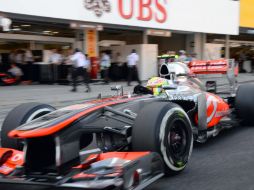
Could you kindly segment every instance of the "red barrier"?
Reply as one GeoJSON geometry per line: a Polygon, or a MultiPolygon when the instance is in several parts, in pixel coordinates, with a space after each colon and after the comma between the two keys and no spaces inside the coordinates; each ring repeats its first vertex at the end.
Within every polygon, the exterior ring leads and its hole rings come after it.
{"type": "Polygon", "coordinates": [[[91,69],[90,73],[91,79],[97,79],[97,75],[99,71],[99,67],[98,58],[94,57],[93,57],[90,58],[91,62],[91,69]]]}

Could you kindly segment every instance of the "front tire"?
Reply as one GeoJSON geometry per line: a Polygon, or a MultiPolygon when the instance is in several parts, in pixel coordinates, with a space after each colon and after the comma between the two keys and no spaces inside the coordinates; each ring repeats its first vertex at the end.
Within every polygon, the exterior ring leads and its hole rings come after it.
{"type": "Polygon", "coordinates": [[[132,145],[133,151],[147,151],[158,152],[162,157],[164,161],[165,165],[165,170],[166,174],[176,174],[182,171],[186,166],[192,152],[193,144],[193,138],[190,120],[184,110],[177,105],[173,103],[167,102],[153,102],[143,108],[138,115],[134,123],[132,131],[132,145]]]}
{"type": "Polygon", "coordinates": [[[22,150],[23,146],[19,139],[13,139],[8,137],[8,133],[21,125],[29,122],[35,119],[51,112],[55,110],[55,108],[51,106],[46,104],[36,103],[24,103],[11,110],[5,119],[2,126],[1,137],[1,143],[2,147],[7,148],[12,148],[18,150],[22,150]]]}

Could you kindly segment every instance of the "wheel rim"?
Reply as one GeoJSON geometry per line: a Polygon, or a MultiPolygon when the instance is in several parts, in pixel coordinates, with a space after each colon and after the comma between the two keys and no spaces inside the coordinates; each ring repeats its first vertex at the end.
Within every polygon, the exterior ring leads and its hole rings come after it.
{"type": "Polygon", "coordinates": [[[183,121],[179,120],[176,120],[171,123],[170,123],[168,134],[166,141],[167,153],[171,159],[175,166],[181,167],[185,165],[187,163],[189,154],[188,147],[189,147],[188,138],[188,132],[186,129],[185,124],[183,121]]]}
{"type": "Polygon", "coordinates": [[[186,142],[186,133],[181,124],[181,122],[175,122],[172,126],[169,132],[168,137],[168,144],[169,148],[173,153],[177,155],[181,155],[184,151],[186,148],[187,143],[186,142]]]}

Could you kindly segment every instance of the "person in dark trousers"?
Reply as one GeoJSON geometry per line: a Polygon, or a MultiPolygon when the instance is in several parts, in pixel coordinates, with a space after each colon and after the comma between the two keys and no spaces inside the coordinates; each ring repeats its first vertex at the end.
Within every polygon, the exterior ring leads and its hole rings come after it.
{"type": "Polygon", "coordinates": [[[73,89],[70,91],[75,92],[77,91],[77,80],[80,75],[84,80],[85,86],[86,84],[87,90],[84,92],[90,92],[91,90],[89,85],[88,74],[85,70],[84,67],[86,67],[87,61],[85,56],[79,49],[75,49],[75,50],[74,54],[70,58],[73,63],[72,66],[73,66],[72,71],[73,89]]]}
{"type": "Polygon", "coordinates": [[[100,63],[101,74],[101,78],[105,79],[104,80],[104,83],[107,84],[109,84],[109,69],[111,65],[111,61],[109,56],[106,52],[102,52],[100,63]]]}
{"type": "Polygon", "coordinates": [[[49,63],[51,64],[51,71],[52,77],[51,75],[52,81],[53,84],[58,82],[58,72],[59,66],[62,62],[62,56],[58,51],[57,49],[52,49],[52,53],[49,59],[49,63]]]}
{"type": "Polygon", "coordinates": [[[33,74],[33,68],[34,58],[31,50],[27,49],[25,52],[24,59],[26,64],[27,70],[26,68],[27,72],[27,79],[29,82],[30,83],[32,82],[33,74]]]}
{"type": "Polygon", "coordinates": [[[86,92],[90,92],[91,90],[90,85],[89,87],[90,78],[89,74],[90,68],[91,63],[90,62],[89,55],[87,54],[85,54],[85,61],[83,69],[84,67],[84,79],[86,86],[87,84],[87,88],[86,92]]]}
{"type": "Polygon", "coordinates": [[[135,77],[139,85],[141,85],[141,82],[138,75],[137,64],[137,63],[139,60],[139,55],[137,54],[135,49],[133,49],[130,55],[127,56],[127,60],[128,72],[128,86],[131,86],[131,82],[133,79],[135,77]]]}
{"type": "Polygon", "coordinates": [[[16,49],[15,60],[16,66],[21,69],[21,70],[23,74],[24,75],[22,75],[20,80],[25,81],[27,80],[27,70],[26,63],[24,61],[24,51],[20,49],[18,49],[17,51],[16,49]]]}

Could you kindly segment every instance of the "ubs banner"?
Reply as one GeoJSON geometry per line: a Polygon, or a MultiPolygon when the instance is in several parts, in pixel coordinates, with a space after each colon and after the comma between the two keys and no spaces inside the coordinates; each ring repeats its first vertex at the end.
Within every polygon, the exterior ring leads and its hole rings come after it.
{"type": "Polygon", "coordinates": [[[227,0],[52,0],[45,0],[41,1],[35,0],[0,0],[0,12],[21,14],[55,18],[80,21],[101,23],[150,28],[159,29],[166,29],[184,31],[227,34],[238,34],[239,30],[239,1],[227,0]]]}

